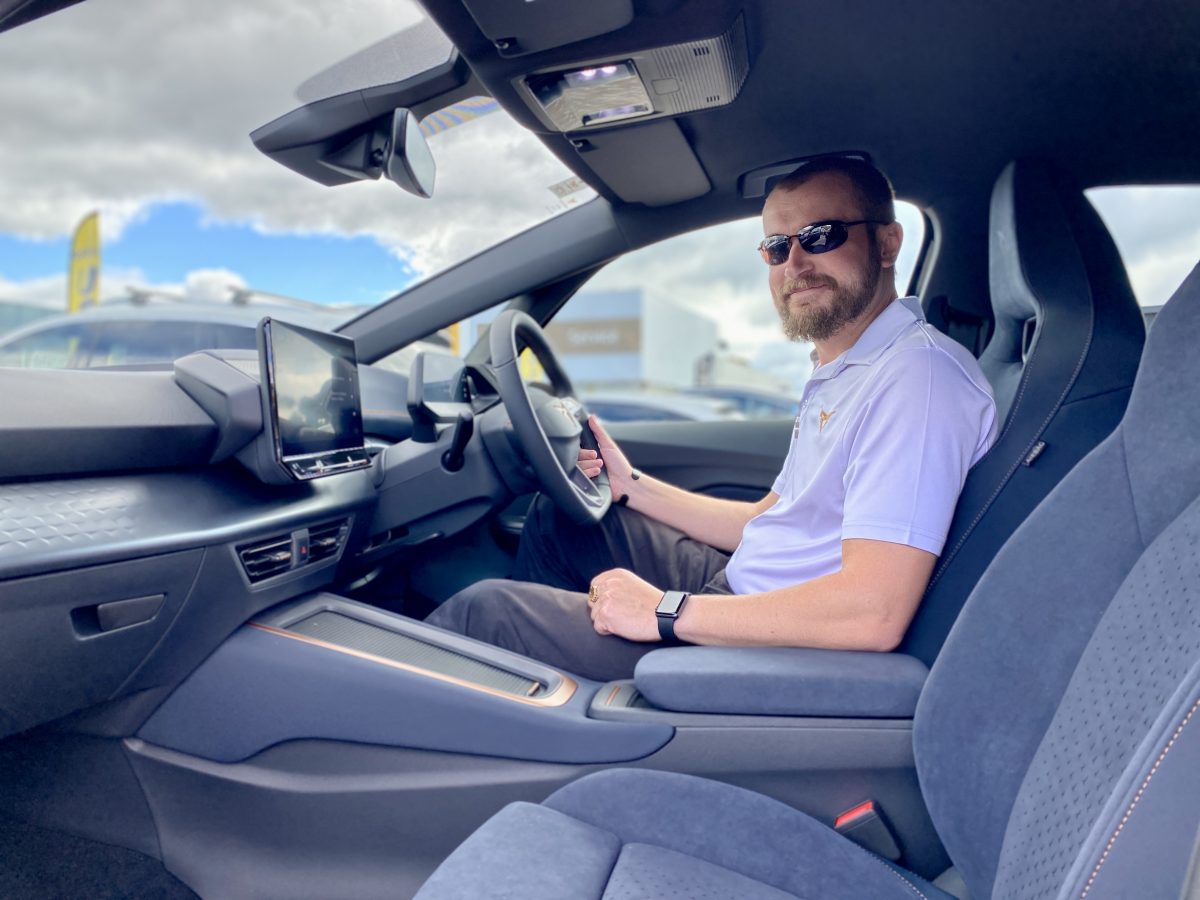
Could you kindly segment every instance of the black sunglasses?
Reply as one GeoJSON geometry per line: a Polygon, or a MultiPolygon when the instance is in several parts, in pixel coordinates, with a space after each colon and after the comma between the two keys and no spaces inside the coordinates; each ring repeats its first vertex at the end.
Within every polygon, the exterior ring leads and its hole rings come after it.
{"type": "Polygon", "coordinates": [[[863,224],[887,224],[876,220],[858,220],[849,222],[837,221],[827,221],[814,223],[803,228],[794,235],[777,234],[768,236],[759,244],[758,248],[765,262],[771,266],[777,266],[786,262],[790,254],[791,241],[795,239],[804,251],[811,254],[818,254],[832,251],[843,245],[848,238],[848,227],[863,224]]]}

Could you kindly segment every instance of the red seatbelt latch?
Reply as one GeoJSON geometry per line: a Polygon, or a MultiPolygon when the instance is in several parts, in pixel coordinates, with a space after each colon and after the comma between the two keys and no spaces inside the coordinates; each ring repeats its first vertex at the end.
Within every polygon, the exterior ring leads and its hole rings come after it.
{"type": "Polygon", "coordinates": [[[886,859],[893,861],[899,860],[901,855],[899,847],[891,830],[872,800],[867,800],[836,816],[833,825],[834,830],[868,850],[886,859]]]}

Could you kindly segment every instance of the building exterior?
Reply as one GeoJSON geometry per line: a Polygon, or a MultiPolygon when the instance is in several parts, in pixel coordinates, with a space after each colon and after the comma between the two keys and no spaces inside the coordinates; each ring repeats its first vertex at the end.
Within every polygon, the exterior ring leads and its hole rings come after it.
{"type": "MultiPolygon", "coordinates": [[[[719,351],[718,322],[661,297],[650,298],[638,289],[581,292],[560,310],[546,329],[547,338],[576,387],[585,390],[598,386],[632,388],[662,387],[675,388],[695,385],[702,361],[719,351]]],[[[491,317],[477,316],[465,323],[468,347],[482,336],[491,317]]]]}

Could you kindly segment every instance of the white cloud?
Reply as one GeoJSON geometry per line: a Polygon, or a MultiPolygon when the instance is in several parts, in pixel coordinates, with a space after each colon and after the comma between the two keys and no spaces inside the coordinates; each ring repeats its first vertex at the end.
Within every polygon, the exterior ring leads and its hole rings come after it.
{"type": "MultiPolygon", "coordinates": [[[[246,279],[237,272],[222,268],[193,270],[188,273],[182,282],[157,282],[149,280],[141,269],[106,267],[103,274],[103,292],[105,297],[116,299],[128,297],[131,292],[147,292],[197,303],[230,304],[232,288],[246,287],[246,279]]],[[[0,276],[0,303],[12,301],[62,312],[66,311],[67,275],[64,273],[22,280],[12,280],[0,276]]]]}
{"type": "Polygon", "coordinates": [[[1113,236],[1128,271],[1135,294],[1144,306],[1165,303],[1200,258],[1200,224],[1195,211],[1200,208],[1200,187],[1180,186],[1155,186],[1151,187],[1119,187],[1095,189],[1086,192],[1113,236]]]}
{"type": "Polygon", "coordinates": [[[62,311],[66,311],[67,295],[67,277],[65,273],[18,281],[7,279],[0,274],[0,303],[8,301],[62,311]]]}
{"type": "Polygon", "coordinates": [[[440,135],[432,144],[440,169],[434,202],[412,198],[387,181],[328,189],[312,183],[262,156],[250,143],[249,132],[298,106],[293,89],[318,71],[418,19],[423,13],[407,0],[266,0],[250,6],[237,0],[211,0],[203,5],[163,0],[92,0],[0,36],[0,106],[5,116],[5,139],[0,146],[0,232],[38,239],[63,237],[88,210],[101,210],[105,242],[118,239],[126,226],[155,202],[186,199],[200,204],[212,220],[247,223],[267,233],[362,235],[373,237],[424,274],[463,258],[544,217],[555,198],[546,188],[568,174],[535,138],[500,114],[440,135]]]}
{"type": "Polygon", "coordinates": [[[230,303],[232,289],[247,287],[247,283],[241,275],[226,269],[200,269],[189,272],[186,276],[182,292],[190,301],[202,303],[230,303]]]}

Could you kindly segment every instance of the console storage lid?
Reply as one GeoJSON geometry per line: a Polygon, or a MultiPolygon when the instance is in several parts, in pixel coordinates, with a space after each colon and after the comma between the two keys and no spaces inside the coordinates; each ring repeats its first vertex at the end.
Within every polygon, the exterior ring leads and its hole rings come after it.
{"type": "Polygon", "coordinates": [[[635,669],[636,689],[656,707],[679,712],[853,718],[911,718],[929,669],[920,660],[903,654],[792,648],[688,647],[658,649],[642,658],[635,669]]]}

